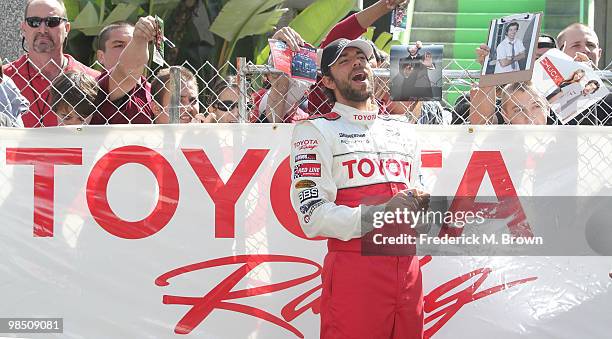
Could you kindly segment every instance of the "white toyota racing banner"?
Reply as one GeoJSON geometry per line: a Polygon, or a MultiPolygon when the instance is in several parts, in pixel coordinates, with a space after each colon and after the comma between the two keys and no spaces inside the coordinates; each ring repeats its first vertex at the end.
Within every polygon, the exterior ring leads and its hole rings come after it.
{"type": "MultiPolygon", "coordinates": [[[[0,336],[51,338],[318,338],[321,263],[326,251],[325,241],[305,239],[289,200],[290,181],[289,152],[292,125],[211,125],[0,129],[0,336]],[[44,329],[31,319],[59,318],[63,333],[33,333],[44,329]],[[31,327],[20,332],[14,328],[31,327]]],[[[608,276],[612,258],[593,256],[512,257],[508,256],[425,256],[421,258],[425,291],[424,299],[426,338],[609,338],[612,321],[612,281],[608,276]]],[[[501,189],[520,196],[612,196],[612,134],[608,128],[587,127],[487,126],[411,126],[405,133],[417,133],[423,152],[422,182],[432,195],[453,196],[459,193],[498,197],[501,189]]],[[[612,241],[609,233],[604,232],[602,241],[612,241]]]]}

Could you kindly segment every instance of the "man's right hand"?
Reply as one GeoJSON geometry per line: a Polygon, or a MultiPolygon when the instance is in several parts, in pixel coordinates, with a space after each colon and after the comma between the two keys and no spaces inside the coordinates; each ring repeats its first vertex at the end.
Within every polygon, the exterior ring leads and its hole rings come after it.
{"type": "Polygon", "coordinates": [[[149,54],[147,46],[149,42],[155,39],[157,32],[157,24],[155,18],[148,16],[139,19],[135,26],[133,37],[121,54],[118,62],[115,68],[110,72],[111,78],[108,90],[109,95],[108,99],[112,101],[119,99],[129,93],[139,82],[144,70],[146,64],[149,58],[149,54]]]}
{"type": "Polygon", "coordinates": [[[137,22],[134,27],[133,39],[144,42],[150,42],[155,40],[157,32],[157,23],[154,17],[150,16],[145,17],[141,17],[137,22]]]}
{"type": "Polygon", "coordinates": [[[486,57],[490,52],[490,50],[489,46],[485,44],[481,44],[476,50],[476,61],[482,65],[484,64],[484,61],[486,57]]]}
{"type": "Polygon", "coordinates": [[[299,51],[300,47],[305,45],[305,42],[298,32],[297,32],[292,28],[287,26],[282,28],[275,33],[272,37],[272,39],[279,40],[285,42],[289,48],[293,51],[299,51]]]}

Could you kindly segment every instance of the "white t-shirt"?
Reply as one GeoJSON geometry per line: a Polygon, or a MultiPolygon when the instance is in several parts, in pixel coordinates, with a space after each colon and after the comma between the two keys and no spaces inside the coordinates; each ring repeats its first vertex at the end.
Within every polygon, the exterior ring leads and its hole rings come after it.
{"type": "MultiPolygon", "coordinates": [[[[506,66],[502,66],[500,61],[512,57],[512,45],[509,39],[506,37],[496,48],[497,57],[497,61],[495,69],[495,73],[501,73],[515,71],[519,71],[519,64],[517,60],[513,63],[515,67],[514,70],[512,63],[506,66]]],[[[521,39],[516,38],[513,42],[514,46],[514,54],[515,56],[525,51],[525,48],[521,39]]]]}

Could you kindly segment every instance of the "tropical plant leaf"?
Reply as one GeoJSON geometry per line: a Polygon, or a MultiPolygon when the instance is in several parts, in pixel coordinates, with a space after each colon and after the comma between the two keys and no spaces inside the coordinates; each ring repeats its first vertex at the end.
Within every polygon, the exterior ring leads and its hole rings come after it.
{"type": "Polygon", "coordinates": [[[393,36],[387,32],[381,32],[374,41],[374,37],[375,27],[368,27],[367,31],[360,37],[373,41],[377,48],[389,54],[392,46],[399,45],[402,43],[397,40],[392,40],[393,36]]]}
{"type": "Polygon", "coordinates": [[[114,8],[105,18],[101,16],[95,8],[92,2],[88,2],[84,9],[76,17],[72,24],[72,28],[77,30],[88,36],[96,36],[103,27],[117,21],[124,21],[126,20],[141,8],[135,4],[127,4],[121,3],[114,7],[114,8]]]}
{"type": "Polygon", "coordinates": [[[167,4],[178,3],[182,0],[112,0],[112,4],[116,5],[119,4],[131,4],[139,6],[154,4],[152,5],[167,4]]]}
{"type": "Polygon", "coordinates": [[[355,0],[317,0],[301,12],[289,25],[301,35],[303,39],[311,44],[318,46],[335,24],[344,18],[353,8],[355,4],[355,0]]]}
{"type": "Polygon", "coordinates": [[[68,19],[72,21],[79,13],[80,11],[80,1],[78,0],[64,0],[64,6],[66,7],[68,19]]]}
{"type": "Polygon", "coordinates": [[[383,50],[392,39],[393,38],[392,34],[391,34],[387,32],[381,32],[378,36],[374,43],[380,50],[383,50]]]}
{"type": "Polygon", "coordinates": [[[393,40],[386,44],[386,45],[382,50],[388,54],[390,54],[392,46],[400,45],[402,44],[401,41],[397,40],[393,40]]]}
{"type": "Polygon", "coordinates": [[[109,15],[105,18],[101,28],[114,22],[119,21],[124,21],[128,19],[131,15],[139,9],[139,6],[135,4],[118,4],[109,15]]]}
{"type": "Polygon", "coordinates": [[[266,64],[268,60],[270,52],[270,48],[267,44],[255,58],[255,60],[256,64],[261,65],[266,64]]]}
{"type": "Polygon", "coordinates": [[[76,17],[71,24],[72,29],[78,30],[82,32],[86,35],[95,35],[98,33],[96,30],[100,22],[98,13],[92,2],[88,2],[87,4],[76,17]]]}
{"type": "Polygon", "coordinates": [[[365,33],[360,37],[364,38],[362,39],[373,40],[374,33],[375,31],[375,27],[369,26],[371,27],[368,27],[365,33]]]}
{"type": "MultiPolygon", "coordinates": [[[[299,33],[305,41],[313,45],[318,46],[334,25],[344,18],[353,8],[355,4],[355,0],[317,0],[310,5],[305,9],[289,23],[289,26],[299,33]]],[[[270,50],[268,45],[256,56],[256,63],[261,64],[267,62],[270,50]]]]}
{"type": "Polygon", "coordinates": [[[282,15],[288,9],[281,9],[275,8],[285,0],[230,0],[223,8],[210,27],[211,32],[221,37],[232,44],[236,41],[244,37],[252,35],[264,34],[273,29],[282,15]]]}

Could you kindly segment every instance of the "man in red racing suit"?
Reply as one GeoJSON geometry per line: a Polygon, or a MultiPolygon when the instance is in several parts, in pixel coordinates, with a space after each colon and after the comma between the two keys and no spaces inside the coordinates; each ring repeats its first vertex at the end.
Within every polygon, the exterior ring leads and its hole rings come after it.
{"type": "Polygon", "coordinates": [[[373,54],[371,45],[363,40],[337,39],[324,49],[321,62],[324,84],[333,94],[335,104],[331,113],[312,117],[295,125],[291,148],[292,187],[291,198],[303,230],[308,237],[321,236],[328,237],[328,253],[325,258],[322,273],[323,287],[321,301],[321,338],[339,338],[343,339],[362,338],[400,338],[404,339],[423,338],[423,295],[421,274],[418,258],[414,256],[362,256],[360,238],[372,228],[373,215],[377,212],[388,211],[393,207],[415,209],[427,208],[429,195],[414,189],[420,165],[420,154],[412,126],[400,118],[379,116],[376,104],[372,97],[372,72],[368,60],[373,54]]]}

